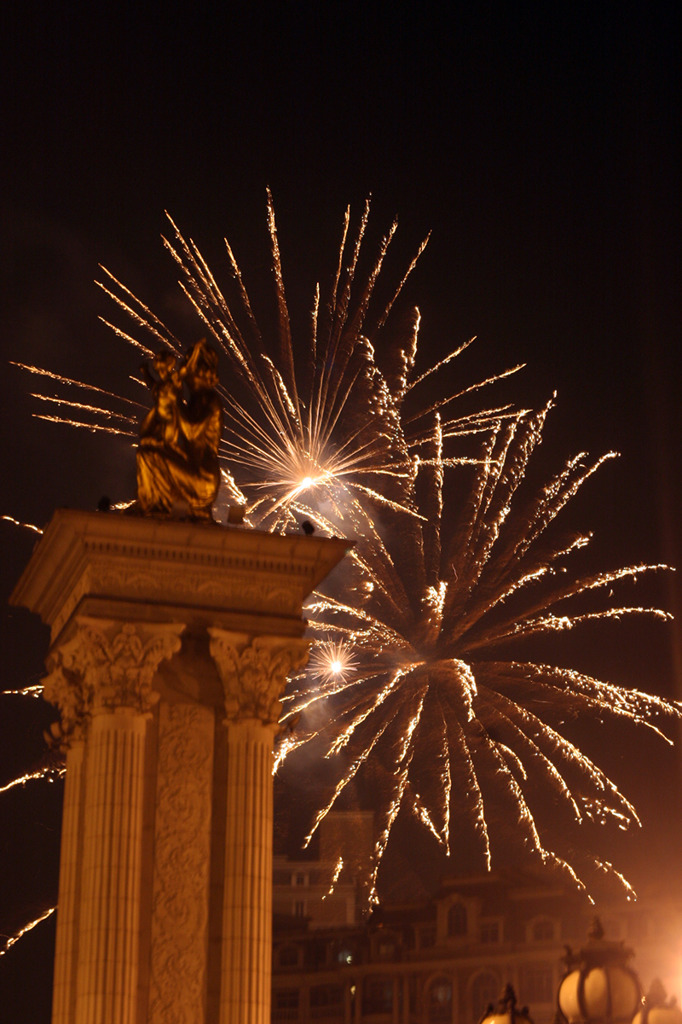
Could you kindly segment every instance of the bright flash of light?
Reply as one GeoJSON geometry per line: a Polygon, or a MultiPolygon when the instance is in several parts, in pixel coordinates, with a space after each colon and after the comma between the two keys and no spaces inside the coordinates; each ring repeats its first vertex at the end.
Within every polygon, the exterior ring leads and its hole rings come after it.
{"type": "Polygon", "coordinates": [[[0,956],[6,955],[12,946],[21,939],[24,935],[32,930],[41,923],[48,918],[58,909],[54,906],[49,908],[38,917],[25,925],[14,935],[8,938],[4,945],[0,950],[0,956]]]}
{"type": "MultiPolygon", "coordinates": [[[[490,807],[506,807],[505,821],[516,820],[519,842],[543,864],[562,873],[583,891],[586,884],[560,852],[549,848],[533,807],[539,785],[557,796],[567,822],[566,839],[586,819],[623,828],[640,823],[634,807],[611,779],[559,729],[563,720],[581,714],[630,721],[667,739],[658,722],[682,718],[682,705],[539,660],[510,658],[506,649],[558,631],[637,615],[666,621],[669,614],[653,607],[612,602],[615,587],[668,567],[641,564],[587,576],[571,573],[571,558],[587,546],[591,537],[557,538],[555,521],[569,501],[612,454],[590,461],[584,453],[573,459],[539,490],[530,488],[526,475],[530,458],[540,442],[551,403],[538,413],[520,413],[514,422],[500,423],[486,440],[456,514],[446,509],[442,424],[434,416],[431,447],[414,480],[414,499],[423,515],[391,524],[380,543],[366,539],[349,554],[352,567],[343,592],[316,595],[306,610],[313,634],[320,644],[347,644],[357,662],[348,680],[319,679],[314,668],[292,682],[287,695],[287,716],[302,716],[290,754],[309,742],[337,766],[337,780],[315,819],[311,835],[351,781],[370,768],[383,778],[371,889],[374,899],[377,868],[400,808],[406,806],[448,852],[453,820],[468,814],[484,865],[489,868],[495,839],[489,823],[490,807]],[[603,597],[600,608],[586,611],[578,605],[588,594],[603,597]]],[[[628,890],[619,872],[580,854],[585,870],[606,871],[628,890]]]]}
{"type": "Polygon", "coordinates": [[[345,641],[321,641],[313,646],[310,657],[309,666],[310,672],[323,684],[344,684],[358,666],[359,662],[351,647],[345,641]]]}
{"type": "Polygon", "coordinates": [[[28,696],[34,698],[38,698],[42,695],[43,689],[43,684],[34,684],[32,685],[28,685],[22,688],[14,690],[8,690],[0,691],[0,695],[11,696],[28,696]]]}

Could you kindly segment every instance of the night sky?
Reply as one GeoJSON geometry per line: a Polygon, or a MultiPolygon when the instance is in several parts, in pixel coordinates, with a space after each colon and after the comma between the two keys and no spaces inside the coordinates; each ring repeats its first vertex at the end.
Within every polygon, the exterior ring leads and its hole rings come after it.
{"type": "MultiPolygon", "coordinates": [[[[286,281],[306,302],[317,279],[329,274],[346,203],[357,212],[371,193],[370,239],[376,244],[397,213],[400,224],[389,269],[396,275],[430,229],[433,237],[405,293],[422,310],[421,355],[424,367],[474,334],[479,338],[457,365],[453,389],[522,361],[528,367],[497,392],[501,399],[536,405],[559,393],[544,439],[553,469],[577,450],[622,452],[591,481],[576,506],[577,525],[595,530],[595,568],[608,568],[640,561],[680,564],[679,310],[680,238],[677,20],[671,4],[488,4],[407,6],[252,2],[220,5],[187,4],[145,15],[132,5],[25,4],[3,14],[1,247],[3,513],[44,526],[55,506],[95,507],[101,495],[131,496],[134,454],[125,444],[31,419],[33,380],[8,362],[29,362],[115,389],[137,367],[133,357],[96,318],[112,310],[93,282],[103,263],[161,314],[175,315],[175,273],[160,244],[165,209],[218,266],[223,235],[229,238],[248,284],[269,281],[264,189],[274,193],[286,281]]],[[[613,853],[637,883],[667,864],[680,839],[679,754],[634,735],[599,737],[586,725],[586,741],[608,749],[600,761],[636,802],[645,828],[613,853]]],[[[8,933],[55,898],[58,810],[53,787],[37,783],[0,797],[0,930],[8,933]]],[[[603,678],[682,698],[680,627],[605,625],[600,640],[588,637],[575,660],[593,658],[603,678]]],[[[44,925],[0,961],[0,995],[16,1024],[48,1020],[51,925],[44,925]]],[[[48,709],[7,696],[1,712],[0,785],[41,762],[48,709]]],[[[5,608],[2,621],[4,687],[16,688],[40,676],[48,636],[25,612],[5,608]]],[[[36,536],[1,522],[3,602],[28,558],[36,536]]],[[[681,598],[672,576],[645,590],[644,597],[674,611],[681,598]]]]}

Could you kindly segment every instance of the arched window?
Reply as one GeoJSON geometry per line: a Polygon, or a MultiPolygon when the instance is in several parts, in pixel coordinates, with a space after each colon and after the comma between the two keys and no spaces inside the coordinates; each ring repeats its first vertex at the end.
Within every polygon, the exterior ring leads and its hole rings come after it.
{"type": "Polygon", "coordinates": [[[356,960],[356,951],[353,943],[343,943],[335,950],[334,957],[337,963],[348,965],[353,964],[356,960]]]}
{"type": "Polygon", "coordinates": [[[453,987],[449,979],[441,977],[433,979],[427,989],[427,1018],[428,1024],[450,1024],[452,1017],[453,987]]]}
{"type": "Polygon", "coordinates": [[[554,922],[547,918],[542,918],[535,921],[532,926],[532,938],[534,942],[549,941],[554,940],[554,922]]]}
{"type": "Polygon", "coordinates": [[[476,975],[471,986],[471,1020],[480,1020],[489,1005],[497,1002],[502,990],[502,983],[500,977],[490,970],[476,975]]]}
{"type": "Polygon", "coordinates": [[[467,914],[465,906],[461,902],[456,902],[449,908],[448,915],[448,936],[462,936],[467,934],[467,914]]]}

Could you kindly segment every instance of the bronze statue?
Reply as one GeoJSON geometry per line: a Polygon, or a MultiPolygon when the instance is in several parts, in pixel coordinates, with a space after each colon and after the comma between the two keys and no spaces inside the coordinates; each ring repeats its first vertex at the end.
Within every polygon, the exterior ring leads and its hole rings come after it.
{"type": "Polygon", "coordinates": [[[222,431],[222,406],[216,390],[218,357],[216,351],[202,338],[190,349],[182,363],[168,350],[161,350],[152,361],[151,369],[145,364],[143,371],[153,394],[154,405],[142,422],[137,457],[137,489],[139,506],[144,515],[185,515],[193,519],[212,519],[211,510],[219,489],[220,479],[218,447],[222,431]]]}

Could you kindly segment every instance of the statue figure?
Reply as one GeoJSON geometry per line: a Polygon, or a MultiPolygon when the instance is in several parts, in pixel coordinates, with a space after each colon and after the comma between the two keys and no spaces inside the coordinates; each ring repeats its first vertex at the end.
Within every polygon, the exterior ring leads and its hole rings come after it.
{"type": "Polygon", "coordinates": [[[151,372],[148,364],[143,364],[141,370],[154,398],[154,405],[142,422],[140,429],[140,447],[167,447],[178,450],[179,434],[179,414],[178,407],[182,393],[182,382],[185,375],[184,369],[177,366],[177,356],[168,350],[161,350],[153,359],[151,365],[156,377],[151,372]]]}
{"type": "Polygon", "coordinates": [[[222,406],[216,390],[218,357],[216,351],[202,338],[189,351],[180,365],[176,356],[168,350],[161,350],[153,360],[151,366],[145,365],[143,371],[152,392],[154,405],[142,422],[137,457],[137,487],[139,507],[144,515],[186,515],[193,519],[212,519],[211,510],[219,489],[220,479],[218,447],[222,431],[222,406]]]}

